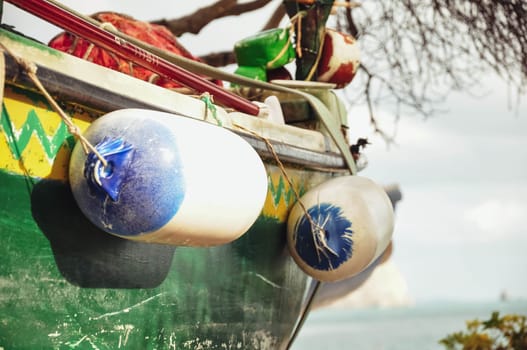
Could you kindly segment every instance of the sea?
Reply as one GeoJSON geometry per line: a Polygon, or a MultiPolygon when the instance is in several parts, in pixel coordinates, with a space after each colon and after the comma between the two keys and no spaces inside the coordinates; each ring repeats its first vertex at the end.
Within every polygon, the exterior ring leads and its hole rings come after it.
{"type": "Polygon", "coordinates": [[[335,308],[326,308],[312,311],[301,330],[291,349],[296,350],[335,350],[340,349],[367,350],[446,350],[443,346],[439,344],[439,340],[452,333],[466,329],[466,321],[475,319],[484,320],[489,319],[493,311],[499,311],[500,315],[513,314],[527,315],[527,300],[518,300],[514,301],[484,302],[452,302],[448,301],[419,303],[411,306],[384,308],[376,307],[357,309],[335,308]]]}

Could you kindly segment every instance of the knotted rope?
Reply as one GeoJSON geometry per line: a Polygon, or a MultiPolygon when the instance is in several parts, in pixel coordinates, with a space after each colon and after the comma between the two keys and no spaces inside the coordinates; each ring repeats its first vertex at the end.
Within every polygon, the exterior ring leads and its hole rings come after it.
{"type": "Polygon", "coordinates": [[[27,74],[27,75],[61,118],[67,127],[69,133],[76,137],[80,142],[85,153],[93,152],[105,167],[108,165],[106,160],[97,150],[81,133],[80,129],[74,124],[72,120],[63,110],[49,93],[43,85],[37,75],[37,68],[36,64],[18,56],[11,51],[7,46],[0,42],[0,49],[8,53],[27,74]]]}
{"type": "Polygon", "coordinates": [[[315,244],[317,251],[317,255],[320,261],[320,253],[321,253],[328,257],[326,252],[328,251],[336,256],[338,255],[327,243],[325,232],[325,225],[327,222],[321,224],[316,222],[308,211],[293,183],[272,144],[268,139],[238,124],[234,124],[232,125],[250,134],[263,141],[268,149],[285,179],[292,191],[298,204],[299,204],[306,218],[310,224],[315,244]]]}
{"type": "Polygon", "coordinates": [[[215,104],[214,103],[213,95],[207,92],[205,92],[199,96],[200,100],[204,102],[205,106],[205,111],[204,120],[206,120],[210,111],[212,116],[216,122],[218,126],[222,127],[223,126],[221,121],[218,117],[217,112],[217,108],[215,104]]]}

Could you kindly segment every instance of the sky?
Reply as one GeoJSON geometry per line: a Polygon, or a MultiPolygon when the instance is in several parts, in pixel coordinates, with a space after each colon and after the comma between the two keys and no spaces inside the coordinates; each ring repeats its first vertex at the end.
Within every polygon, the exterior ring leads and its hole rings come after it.
{"type": "MultiPolygon", "coordinates": [[[[352,142],[358,137],[368,137],[372,145],[365,150],[370,165],[360,174],[383,184],[398,183],[404,197],[397,207],[393,260],[406,280],[411,298],[417,302],[441,300],[476,301],[497,300],[503,290],[512,298],[527,298],[527,95],[523,96],[519,105],[510,102],[511,96],[506,85],[494,76],[485,76],[477,97],[463,92],[453,91],[447,100],[437,107],[446,111],[426,119],[416,115],[403,115],[398,122],[395,143],[389,146],[378,136],[372,133],[366,110],[362,105],[349,109],[352,142]]],[[[236,41],[254,33],[263,25],[275,6],[276,1],[259,13],[216,21],[196,36],[184,35],[180,40],[193,54],[198,55],[232,48],[236,41]]],[[[82,13],[90,14],[102,10],[121,11],[139,19],[177,18],[212,2],[203,0],[189,2],[156,0],[144,7],[145,1],[131,0],[100,0],[86,1],[64,0],[63,3],[82,13]]],[[[22,31],[43,41],[48,41],[58,30],[5,3],[3,22],[14,25],[22,31]]],[[[380,106],[378,113],[381,126],[389,130],[394,126],[394,115],[380,106]]]]}
{"type": "MultiPolygon", "coordinates": [[[[373,145],[368,150],[369,167],[361,174],[382,183],[397,182],[404,196],[396,211],[396,227],[394,235],[394,259],[406,279],[409,291],[416,301],[443,300],[496,300],[504,289],[513,298],[527,297],[527,190],[527,110],[525,103],[515,111],[508,110],[506,87],[495,79],[488,79],[485,85],[489,92],[482,98],[475,98],[455,91],[446,102],[447,112],[425,120],[421,117],[408,115],[399,119],[396,144],[389,147],[378,137],[372,138],[373,145]]],[[[358,109],[356,115],[365,120],[366,110],[358,109]]],[[[386,112],[383,118],[389,122],[395,118],[386,112]]]]}

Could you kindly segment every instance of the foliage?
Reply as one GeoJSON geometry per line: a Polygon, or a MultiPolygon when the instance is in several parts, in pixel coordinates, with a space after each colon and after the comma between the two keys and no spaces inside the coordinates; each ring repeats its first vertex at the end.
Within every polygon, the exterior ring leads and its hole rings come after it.
{"type": "Polygon", "coordinates": [[[438,341],[448,350],[523,350],[527,349],[527,327],[526,316],[511,314],[500,317],[499,312],[493,312],[489,320],[483,321],[476,320],[468,321],[466,327],[466,331],[455,332],[438,341]]]}
{"type": "Polygon", "coordinates": [[[375,122],[375,107],[394,108],[398,114],[413,113],[429,116],[437,111],[437,106],[454,90],[473,91],[486,76],[496,74],[509,84],[518,97],[524,92],[527,85],[527,28],[527,1],[521,0],[403,0],[399,1],[364,1],[361,6],[352,10],[340,11],[337,16],[339,28],[356,36],[361,44],[362,58],[358,79],[347,92],[353,102],[368,104],[371,118],[375,122]]]}

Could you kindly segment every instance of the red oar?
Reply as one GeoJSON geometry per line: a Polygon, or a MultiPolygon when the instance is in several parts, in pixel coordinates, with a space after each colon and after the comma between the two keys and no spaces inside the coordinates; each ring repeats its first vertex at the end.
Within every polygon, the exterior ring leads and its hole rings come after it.
{"type": "Polygon", "coordinates": [[[255,104],[226,90],[219,86],[193,73],[183,69],[135,45],[124,39],[104,30],[84,19],[47,0],[5,0],[10,3],[65,30],[83,38],[105,49],[116,53],[123,57],[156,73],[174,80],[199,92],[209,92],[218,102],[242,112],[253,115],[258,115],[259,107],[255,104]]]}

